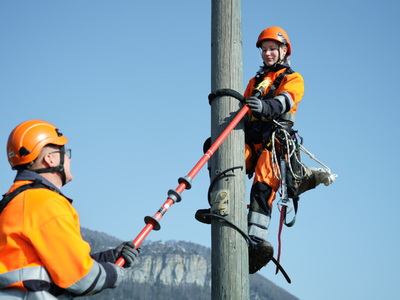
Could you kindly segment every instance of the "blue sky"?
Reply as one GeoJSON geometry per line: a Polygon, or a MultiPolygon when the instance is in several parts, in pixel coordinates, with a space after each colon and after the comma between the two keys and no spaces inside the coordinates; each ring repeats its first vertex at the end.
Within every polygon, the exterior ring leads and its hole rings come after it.
{"type": "MultiPolygon", "coordinates": [[[[3,144],[4,156],[0,163],[1,173],[0,190],[7,191],[15,175],[9,168],[5,152],[8,135],[16,125],[29,119],[42,119],[57,125],[68,138],[73,154],[72,168],[74,180],[62,189],[73,200],[83,227],[103,232],[125,240],[134,239],[144,227],[143,216],[153,216],[167,198],[167,191],[178,186],[177,179],[189,173],[201,157],[203,141],[210,135],[211,113],[207,98],[211,87],[211,1],[47,1],[19,1],[1,0],[0,5],[0,98],[2,105],[0,123],[0,140],[3,144]]],[[[397,284],[400,266],[398,222],[400,207],[397,193],[399,168],[397,132],[397,114],[400,109],[397,98],[399,58],[396,54],[399,46],[399,1],[302,1],[278,2],[253,0],[242,2],[243,88],[262,63],[255,42],[260,32],[268,26],[282,26],[289,34],[292,45],[291,66],[305,78],[305,94],[298,108],[295,127],[304,138],[304,146],[339,176],[332,185],[319,187],[302,195],[296,226],[283,229],[282,264],[292,279],[290,286],[280,274],[275,276],[272,265],[262,269],[261,274],[301,299],[400,299],[397,284]]],[[[196,209],[207,207],[208,172],[204,167],[193,181],[193,188],[182,193],[183,201],[171,207],[161,221],[162,230],[149,233],[148,240],[186,240],[206,246],[211,246],[210,227],[195,221],[194,216],[196,209]]],[[[276,248],[279,216],[275,206],[270,229],[270,240],[276,248]]],[[[307,166],[320,166],[302,155],[307,166]]]]}

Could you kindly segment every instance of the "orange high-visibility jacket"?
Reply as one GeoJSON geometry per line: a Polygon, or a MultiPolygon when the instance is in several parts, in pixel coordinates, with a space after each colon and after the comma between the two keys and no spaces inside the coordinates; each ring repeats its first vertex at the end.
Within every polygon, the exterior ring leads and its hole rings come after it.
{"type": "MultiPolygon", "coordinates": [[[[285,76],[274,94],[274,100],[281,102],[285,102],[286,112],[284,112],[280,118],[294,123],[298,103],[301,101],[304,93],[304,81],[302,77],[299,73],[295,72],[285,76]]],[[[266,149],[264,149],[258,160],[257,164],[254,171],[254,179],[253,184],[257,182],[262,182],[267,184],[272,187],[274,191],[268,201],[272,209],[272,202],[275,198],[275,193],[280,185],[280,181],[276,179],[273,173],[271,161],[271,152],[266,149]]],[[[263,80],[269,80],[269,86],[265,93],[266,95],[269,91],[270,87],[281,73],[284,73],[289,65],[285,64],[286,67],[282,66],[277,70],[263,75],[263,80]]],[[[252,93],[255,88],[256,77],[253,77],[249,82],[245,91],[244,96],[247,98],[252,96],[252,93]]],[[[250,147],[246,143],[246,168],[250,170],[251,162],[251,158],[253,154],[250,147]]],[[[248,115],[251,115],[251,121],[256,122],[264,122],[253,116],[251,111],[249,111],[248,115]]],[[[263,144],[253,144],[256,150],[260,148],[263,144]]]]}
{"type": "MultiPolygon", "coordinates": [[[[82,239],[80,232],[80,226],[78,214],[67,198],[58,192],[45,188],[26,190],[15,197],[4,209],[0,215],[0,296],[2,289],[9,288],[34,292],[40,291],[49,296],[42,299],[53,299],[61,294],[74,296],[92,294],[113,286],[117,278],[116,270],[110,264],[95,262],[89,254],[90,250],[89,244],[82,239]]],[[[18,174],[16,180],[8,193],[19,187],[32,182],[25,180],[18,180],[18,174]]],[[[41,176],[31,171],[24,171],[31,173],[33,181],[35,177],[40,177],[45,185],[52,185],[41,176]]]]}
{"type": "MultiPolygon", "coordinates": [[[[281,102],[283,98],[288,98],[286,102],[291,104],[291,107],[286,107],[287,111],[280,117],[286,120],[292,121],[294,124],[294,116],[297,110],[297,105],[301,100],[303,96],[304,92],[304,81],[302,77],[299,73],[295,72],[285,76],[282,81],[275,93],[274,99],[281,102]]],[[[280,74],[285,72],[287,68],[282,68],[276,71],[273,71],[263,75],[263,81],[268,79],[270,83],[268,88],[265,93],[268,93],[271,85],[273,84],[275,80],[280,74]]],[[[247,98],[252,96],[252,93],[255,88],[256,77],[253,77],[249,82],[243,96],[247,98]]]]}

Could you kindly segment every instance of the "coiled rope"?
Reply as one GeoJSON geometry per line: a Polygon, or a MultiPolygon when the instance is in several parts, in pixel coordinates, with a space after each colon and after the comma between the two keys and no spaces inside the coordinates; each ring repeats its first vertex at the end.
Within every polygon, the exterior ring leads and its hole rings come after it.
{"type": "Polygon", "coordinates": [[[276,135],[278,130],[284,134],[284,140],[286,141],[287,157],[287,161],[290,162],[293,155],[297,162],[303,169],[303,176],[299,176],[293,172],[292,165],[288,163],[290,171],[293,176],[296,180],[301,180],[306,176],[312,173],[316,176],[317,181],[317,185],[322,182],[326,186],[327,186],[334,182],[338,175],[336,174],[332,174],[330,168],[320,161],[314,157],[316,156],[310,152],[301,144],[296,144],[294,140],[291,137],[288,131],[282,128],[277,128],[272,134],[272,145],[271,154],[272,152],[271,160],[273,168],[274,175],[276,179],[282,180],[280,168],[278,168],[279,162],[277,155],[276,146],[276,135]],[[301,162],[295,154],[296,146],[298,146],[300,150],[306,154],[312,159],[324,167],[324,169],[320,168],[310,168],[301,162]]]}

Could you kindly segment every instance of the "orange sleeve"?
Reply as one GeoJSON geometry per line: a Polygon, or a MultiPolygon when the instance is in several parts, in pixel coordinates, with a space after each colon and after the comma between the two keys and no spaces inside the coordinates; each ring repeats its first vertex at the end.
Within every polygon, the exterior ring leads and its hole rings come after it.
{"type": "Polygon", "coordinates": [[[297,107],[298,104],[301,100],[304,94],[304,82],[303,77],[298,73],[296,72],[285,76],[275,95],[277,95],[285,91],[290,94],[293,100],[294,104],[293,108],[288,112],[295,114],[297,107]]]}
{"type": "Polygon", "coordinates": [[[249,82],[244,93],[244,97],[247,97],[245,98],[251,97],[252,93],[252,92],[254,89],[255,82],[255,78],[253,77],[249,82]]]}
{"type": "MultiPolygon", "coordinates": [[[[244,97],[247,98],[252,96],[252,93],[254,89],[255,82],[255,78],[253,77],[249,82],[244,93],[244,97]]],[[[250,109],[247,113],[247,115],[251,115],[252,113],[250,109]]]]}

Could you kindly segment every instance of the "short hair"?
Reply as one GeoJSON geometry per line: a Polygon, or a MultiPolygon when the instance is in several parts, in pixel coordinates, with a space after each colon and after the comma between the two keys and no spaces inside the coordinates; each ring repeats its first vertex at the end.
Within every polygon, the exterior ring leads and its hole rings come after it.
{"type": "Polygon", "coordinates": [[[61,147],[61,146],[53,144],[48,144],[43,147],[38,156],[35,160],[26,164],[15,166],[15,169],[18,170],[34,170],[37,168],[37,164],[41,161],[46,154],[48,154],[49,150],[54,150],[62,148],[61,147]]]}

